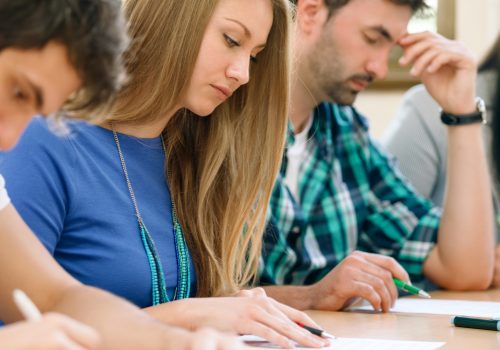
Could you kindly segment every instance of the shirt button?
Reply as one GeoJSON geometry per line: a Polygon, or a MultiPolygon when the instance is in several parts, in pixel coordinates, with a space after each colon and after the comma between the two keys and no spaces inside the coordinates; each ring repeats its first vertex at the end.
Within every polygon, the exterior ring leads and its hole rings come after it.
{"type": "Polygon", "coordinates": [[[300,227],[298,226],[293,226],[292,230],[290,231],[295,235],[301,234],[300,233],[300,227]]]}

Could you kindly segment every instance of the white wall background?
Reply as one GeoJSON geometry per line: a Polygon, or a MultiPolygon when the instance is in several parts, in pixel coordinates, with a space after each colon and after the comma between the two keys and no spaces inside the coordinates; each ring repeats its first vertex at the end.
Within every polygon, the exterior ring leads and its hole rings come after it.
{"type": "MultiPolygon", "coordinates": [[[[500,31],[500,0],[456,0],[456,26],[455,30],[456,38],[466,44],[479,59],[484,55],[500,31]]],[[[354,105],[370,119],[371,130],[376,139],[381,136],[386,128],[398,107],[402,97],[405,91],[399,90],[387,90],[382,91],[367,91],[361,94],[354,105]]]]}

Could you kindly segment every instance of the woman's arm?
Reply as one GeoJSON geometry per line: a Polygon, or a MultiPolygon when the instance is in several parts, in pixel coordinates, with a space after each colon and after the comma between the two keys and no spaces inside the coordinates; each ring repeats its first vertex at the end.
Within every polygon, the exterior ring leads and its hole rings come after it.
{"type": "Polygon", "coordinates": [[[306,314],[278,302],[268,297],[262,287],[253,289],[240,291],[236,296],[228,297],[196,298],[185,299],[152,307],[145,309],[150,315],[165,323],[189,329],[196,329],[202,327],[212,327],[220,331],[228,332],[236,334],[251,334],[260,336],[285,348],[293,348],[294,346],[290,339],[302,345],[315,348],[328,345],[327,341],[310,333],[297,325],[297,323],[318,327],[306,314]]]}
{"type": "Polygon", "coordinates": [[[13,289],[18,288],[26,292],[42,312],[55,311],[65,314],[91,326],[99,332],[102,338],[101,349],[177,349],[172,334],[178,334],[177,330],[165,326],[151,318],[134,306],[106,292],[90,287],[81,284],[64,271],[50,255],[22,220],[13,206],[11,205],[0,211],[0,304],[2,305],[0,317],[3,321],[10,322],[20,320],[21,316],[14,304],[12,298],[13,289]]]}

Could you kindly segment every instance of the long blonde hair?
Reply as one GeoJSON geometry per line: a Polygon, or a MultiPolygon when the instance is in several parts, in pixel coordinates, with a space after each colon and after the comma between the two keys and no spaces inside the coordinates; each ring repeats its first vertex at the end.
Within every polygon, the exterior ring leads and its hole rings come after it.
{"type": "MultiPolygon", "coordinates": [[[[270,0],[273,6],[273,24],[264,50],[259,54],[258,63],[252,66],[250,82],[236,91],[230,99],[218,107],[210,116],[202,118],[185,109],[178,111],[169,122],[164,132],[167,148],[167,175],[172,196],[197,272],[197,296],[228,295],[250,282],[256,273],[261,252],[261,243],[271,191],[281,162],[287,123],[289,92],[290,6],[288,0],[270,0]]],[[[130,34],[134,45],[126,61],[130,80],[118,97],[112,109],[111,121],[140,125],[162,118],[173,109],[185,90],[192,74],[207,24],[219,0],[146,1],[124,0],[125,10],[130,22],[130,34]]]]}

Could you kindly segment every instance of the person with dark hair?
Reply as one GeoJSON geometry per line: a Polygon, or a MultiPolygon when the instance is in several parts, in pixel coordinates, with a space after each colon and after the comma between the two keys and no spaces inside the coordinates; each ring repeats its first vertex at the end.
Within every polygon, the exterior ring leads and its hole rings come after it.
{"type": "Polygon", "coordinates": [[[299,309],[337,310],[347,307],[357,296],[368,300],[375,310],[388,311],[395,302],[398,294],[393,278],[421,284],[429,280],[444,288],[460,290],[483,289],[490,285],[493,272],[493,247],[492,210],[487,166],[481,142],[480,127],[481,113],[476,109],[475,98],[476,65],[469,51],[459,43],[429,32],[408,34],[407,25],[413,13],[426,7],[425,0],[297,0],[295,59],[290,119],[291,129],[283,164],[271,200],[271,212],[265,239],[260,281],[269,296],[299,309]],[[458,125],[449,127],[450,153],[450,173],[444,211],[417,194],[369,135],[367,121],[352,105],[358,94],[375,79],[383,79],[387,73],[389,53],[395,45],[400,45],[404,52],[399,62],[403,65],[412,65],[411,74],[420,78],[446,113],[447,121],[458,121],[458,125]]]}
{"type": "MultiPolygon", "coordinates": [[[[14,146],[27,124],[35,114],[49,115],[58,112],[61,108],[69,112],[90,111],[106,105],[120,87],[123,74],[122,56],[128,42],[119,0],[0,0],[0,150],[8,150],[14,146]]],[[[0,174],[0,306],[0,320],[8,322],[19,321],[20,315],[13,302],[12,294],[14,289],[24,290],[44,314],[39,321],[18,322],[0,329],[0,349],[135,349],[243,349],[243,345],[235,338],[230,338],[210,330],[203,330],[193,333],[163,325],[130,304],[106,292],[83,285],[67,273],[50,255],[22,220],[11,203],[5,187],[4,179],[0,174]],[[91,325],[93,329],[77,321],[91,325]]]]}
{"type": "MultiPolygon", "coordinates": [[[[10,63],[16,63],[17,70],[24,71],[22,55],[30,52],[32,61],[27,64],[31,68],[34,62],[42,68],[53,68],[56,72],[46,71],[53,76],[46,77],[59,94],[54,93],[46,96],[47,86],[40,85],[44,82],[31,81],[29,70],[11,82],[19,100],[31,98],[29,108],[23,109],[24,115],[16,120],[21,124],[16,128],[22,128],[34,113],[44,113],[57,110],[53,107],[65,102],[63,110],[75,113],[83,110],[87,116],[97,108],[101,107],[113,97],[119,88],[125,75],[121,62],[121,54],[128,44],[123,16],[120,15],[121,5],[114,0],[91,1],[71,0],[43,1],[25,0],[13,1],[1,0],[0,5],[0,51],[8,50],[10,63]],[[69,58],[72,74],[58,74],[58,67],[53,59],[62,53],[69,58]],[[80,86],[68,100],[67,90],[72,91],[76,84],[80,86]],[[48,59],[41,59],[42,55],[48,59]]],[[[7,133],[8,129],[2,127],[2,133],[7,133]]],[[[10,140],[3,136],[3,142],[10,140]]]]}
{"type": "MultiPolygon", "coordinates": [[[[447,128],[441,121],[439,117],[441,108],[426,89],[424,85],[419,85],[410,89],[405,95],[402,103],[382,140],[387,151],[396,157],[400,171],[407,177],[418,192],[431,200],[435,205],[442,206],[444,201],[447,172],[447,151],[448,145],[447,128]]],[[[500,34],[495,43],[480,65],[476,82],[478,95],[484,99],[486,110],[486,123],[481,127],[483,141],[491,169],[491,162],[497,148],[491,146],[493,129],[496,124],[493,117],[494,113],[494,99],[496,83],[500,70],[500,34]]],[[[500,236],[500,204],[499,200],[500,188],[500,182],[496,176],[491,177],[492,196],[496,214],[494,221],[498,243],[500,236]]],[[[500,286],[500,244],[497,244],[493,285],[500,286]]]]}

